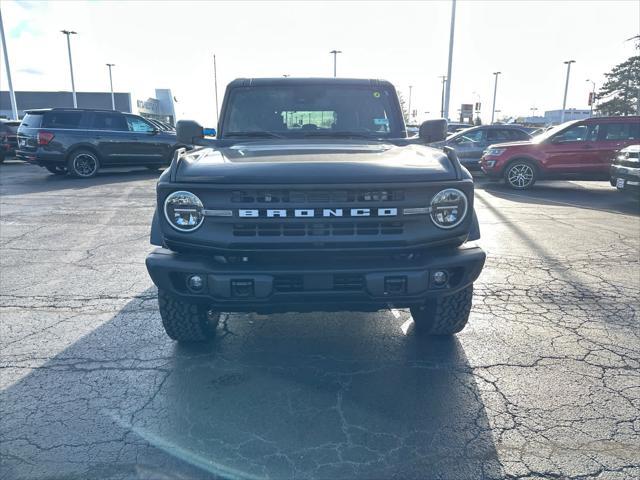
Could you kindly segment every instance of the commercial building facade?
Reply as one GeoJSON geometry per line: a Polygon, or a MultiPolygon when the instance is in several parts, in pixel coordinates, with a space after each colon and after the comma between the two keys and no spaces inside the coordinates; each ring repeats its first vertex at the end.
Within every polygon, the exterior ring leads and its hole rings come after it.
{"type": "MultiPolygon", "coordinates": [[[[131,93],[118,92],[114,93],[115,109],[122,112],[139,114],[144,117],[160,120],[175,125],[175,115],[174,98],[170,89],[155,89],[156,97],[132,102],[131,93]]],[[[49,92],[43,91],[15,91],[19,119],[23,117],[26,110],[44,108],[73,108],[73,97],[72,92],[66,91],[49,92]]],[[[103,109],[108,110],[112,109],[111,92],[76,92],[78,108],[97,109],[103,109]]],[[[0,91],[0,118],[12,118],[10,96],[8,91],[0,91]]]]}

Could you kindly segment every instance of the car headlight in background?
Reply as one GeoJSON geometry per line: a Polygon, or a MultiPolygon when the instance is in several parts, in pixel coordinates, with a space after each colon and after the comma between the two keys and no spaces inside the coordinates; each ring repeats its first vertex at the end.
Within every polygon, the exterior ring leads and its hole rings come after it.
{"type": "Polygon", "coordinates": [[[178,191],[169,195],[166,199],[164,205],[164,211],[165,217],[171,226],[177,230],[184,232],[190,232],[199,228],[204,220],[204,208],[200,199],[193,193],[186,191],[178,191]]]}
{"type": "Polygon", "coordinates": [[[459,225],[464,219],[466,215],[468,207],[468,201],[466,195],[460,190],[450,188],[441,191],[436,194],[431,201],[431,218],[435,225],[440,228],[447,229],[453,228],[459,225]]]}
{"type": "Polygon", "coordinates": [[[490,168],[493,168],[495,166],[496,162],[495,160],[485,160],[484,163],[484,165],[490,168]]]}
{"type": "Polygon", "coordinates": [[[485,155],[492,156],[498,156],[502,154],[507,149],[503,148],[490,148],[486,150],[485,155]]]}

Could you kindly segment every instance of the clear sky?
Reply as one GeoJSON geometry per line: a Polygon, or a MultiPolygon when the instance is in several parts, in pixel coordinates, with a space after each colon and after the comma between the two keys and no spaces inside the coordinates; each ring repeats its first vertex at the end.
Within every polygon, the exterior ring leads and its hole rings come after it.
{"type": "MultiPolygon", "coordinates": [[[[235,77],[294,76],[332,76],[332,48],[344,51],[338,58],[338,76],[388,79],[408,98],[408,86],[413,84],[412,107],[418,110],[420,119],[439,116],[441,91],[439,75],[446,75],[451,1],[265,2],[90,1],[20,2],[1,0],[2,11],[15,90],[71,90],[65,39],[60,29],[76,30],[72,45],[77,91],[109,91],[107,63],[115,63],[114,84],[116,91],[132,92],[135,99],[153,96],[155,88],[171,88],[178,100],[176,111],[178,118],[193,118],[207,125],[214,124],[213,52],[217,57],[220,100],[227,83],[235,77]]],[[[586,108],[591,79],[602,85],[604,72],[633,54],[633,43],[624,41],[640,32],[640,1],[458,1],[457,8],[450,116],[454,117],[461,103],[482,102],[482,116],[485,122],[490,119],[494,71],[501,70],[496,107],[505,115],[528,115],[532,106],[542,111],[561,108],[566,68],[562,61],[573,59],[567,107],[586,108]]],[[[7,88],[3,62],[0,87],[7,88]]]]}

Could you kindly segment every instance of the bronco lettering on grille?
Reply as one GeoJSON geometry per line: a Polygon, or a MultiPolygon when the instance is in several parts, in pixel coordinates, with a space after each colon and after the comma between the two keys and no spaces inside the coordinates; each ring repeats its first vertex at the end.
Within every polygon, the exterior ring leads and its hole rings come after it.
{"type": "Polygon", "coordinates": [[[238,217],[243,218],[258,218],[262,217],[271,218],[282,218],[291,217],[295,218],[334,217],[393,217],[398,215],[398,208],[393,208],[386,207],[382,208],[352,208],[348,209],[336,208],[306,209],[238,209],[238,217]]]}

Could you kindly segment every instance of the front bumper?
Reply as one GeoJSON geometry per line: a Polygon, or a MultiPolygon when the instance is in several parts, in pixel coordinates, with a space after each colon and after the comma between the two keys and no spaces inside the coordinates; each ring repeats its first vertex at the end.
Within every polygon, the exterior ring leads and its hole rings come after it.
{"type": "Polygon", "coordinates": [[[610,169],[610,184],[620,190],[635,191],[640,191],[640,168],[628,167],[613,164],[610,169]]]}
{"type": "Polygon", "coordinates": [[[328,311],[351,310],[373,311],[393,305],[402,308],[419,305],[428,297],[447,295],[462,289],[471,284],[478,278],[487,256],[480,247],[466,247],[442,249],[412,258],[371,260],[348,258],[338,264],[330,259],[326,261],[290,262],[279,264],[225,264],[211,256],[178,253],[162,248],[155,249],[146,259],[146,266],[155,285],[186,301],[213,305],[216,310],[228,312],[241,311],[269,312],[282,311],[328,311]],[[199,275],[204,281],[204,286],[197,292],[187,286],[187,280],[193,275],[199,275]],[[448,281],[444,286],[436,286],[431,275],[437,271],[447,271],[448,281]]]}

